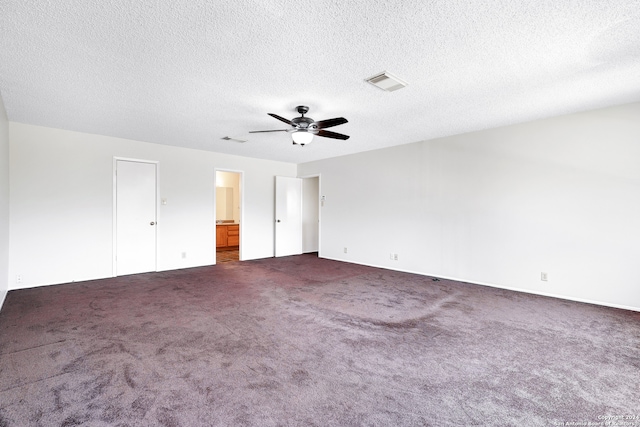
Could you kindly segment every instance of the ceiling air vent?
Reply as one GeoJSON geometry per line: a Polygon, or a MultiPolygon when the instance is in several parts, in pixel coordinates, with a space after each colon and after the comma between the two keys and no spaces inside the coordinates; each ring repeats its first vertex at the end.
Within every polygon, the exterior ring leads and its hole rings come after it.
{"type": "Polygon", "coordinates": [[[379,88],[389,92],[397,90],[407,86],[407,83],[389,73],[385,71],[386,72],[379,73],[365,80],[368,82],[379,88]]]}
{"type": "Polygon", "coordinates": [[[226,136],[222,138],[221,139],[229,141],[235,141],[241,143],[247,142],[247,140],[243,139],[234,138],[232,137],[226,136]]]}

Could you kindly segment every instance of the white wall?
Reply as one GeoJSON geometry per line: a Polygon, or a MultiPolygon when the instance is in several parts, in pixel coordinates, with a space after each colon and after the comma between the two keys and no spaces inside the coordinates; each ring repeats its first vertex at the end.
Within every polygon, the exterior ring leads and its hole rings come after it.
{"type": "Polygon", "coordinates": [[[241,157],[28,125],[12,122],[10,128],[11,193],[10,197],[11,233],[9,277],[9,289],[108,277],[112,276],[113,156],[159,161],[160,198],[167,198],[167,204],[159,206],[158,225],[158,270],[167,270],[212,264],[215,256],[214,199],[214,168],[220,168],[244,171],[244,190],[243,259],[253,259],[273,256],[274,192],[273,175],[296,176],[296,165],[241,157]],[[23,275],[23,284],[16,283],[16,275],[23,275]],[[181,252],[187,252],[187,259],[182,259],[181,252]]]}
{"type": "Polygon", "coordinates": [[[9,266],[9,192],[9,124],[1,94],[0,96],[0,309],[2,306],[8,290],[9,266]]]}
{"type": "Polygon", "coordinates": [[[622,106],[406,145],[298,165],[298,176],[322,173],[322,193],[328,197],[322,211],[321,241],[324,257],[596,303],[640,310],[640,103],[622,106]],[[540,281],[541,272],[548,272],[548,282],[540,281]],[[390,261],[390,253],[398,253],[399,261],[390,261]]]}

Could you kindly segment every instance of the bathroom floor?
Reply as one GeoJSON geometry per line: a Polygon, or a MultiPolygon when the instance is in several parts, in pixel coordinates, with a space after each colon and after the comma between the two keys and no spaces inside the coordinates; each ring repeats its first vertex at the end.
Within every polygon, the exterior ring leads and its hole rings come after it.
{"type": "Polygon", "coordinates": [[[240,250],[237,249],[233,250],[217,250],[216,257],[216,261],[217,263],[221,263],[239,261],[239,251],[240,250]]]}

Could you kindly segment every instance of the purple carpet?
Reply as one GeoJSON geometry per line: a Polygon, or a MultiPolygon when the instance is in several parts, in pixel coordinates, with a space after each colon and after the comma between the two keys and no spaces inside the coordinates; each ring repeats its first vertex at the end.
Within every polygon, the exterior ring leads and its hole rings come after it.
{"type": "Polygon", "coordinates": [[[634,426],[640,426],[640,313],[590,305],[321,259],[311,254],[284,258],[230,263],[192,269],[130,276],[9,292],[0,316],[0,426],[540,426],[604,422],[608,416],[637,416],[634,426]]]}

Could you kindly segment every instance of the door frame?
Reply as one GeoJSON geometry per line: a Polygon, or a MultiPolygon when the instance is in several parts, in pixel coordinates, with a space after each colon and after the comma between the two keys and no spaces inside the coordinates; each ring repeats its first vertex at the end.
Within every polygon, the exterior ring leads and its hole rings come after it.
{"type": "MultiPolygon", "coordinates": [[[[322,219],[322,211],[323,205],[322,196],[322,182],[321,173],[313,174],[301,176],[298,177],[302,179],[318,178],[318,194],[319,198],[318,203],[318,257],[320,258],[322,255],[322,235],[321,231],[322,219]]],[[[303,212],[304,210],[304,194],[303,196],[303,212]]],[[[304,185],[303,190],[304,192],[304,185]]]]}
{"type": "Polygon", "coordinates": [[[216,172],[221,172],[236,173],[240,175],[239,180],[240,217],[239,232],[239,261],[243,261],[243,246],[244,234],[243,230],[244,226],[245,211],[244,206],[245,205],[244,198],[244,171],[224,168],[214,168],[213,175],[213,237],[212,241],[214,242],[213,253],[213,264],[217,264],[217,253],[216,242],[217,238],[216,233],[216,216],[217,200],[216,193],[217,181],[216,172]]]}
{"type": "Polygon", "coordinates": [[[157,271],[158,250],[160,237],[159,229],[161,221],[160,220],[160,162],[151,160],[140,159],[114,156],[112,167],[112,277],[117,277],[117,191],[117,161],[124,161],[151,164],[155,164],[156,168],[155,174],[156,176],[156,218],[155,231],[156,235],[155,254],[156,263],[154,271],[157,271]]]}

